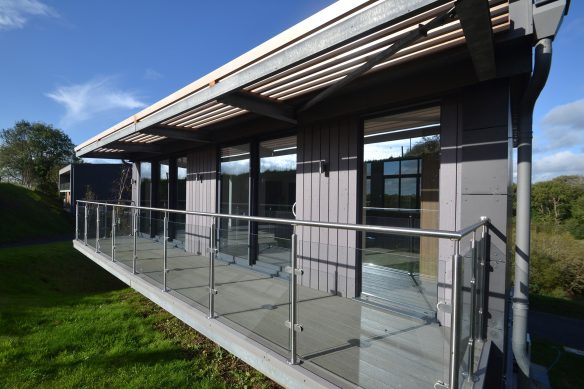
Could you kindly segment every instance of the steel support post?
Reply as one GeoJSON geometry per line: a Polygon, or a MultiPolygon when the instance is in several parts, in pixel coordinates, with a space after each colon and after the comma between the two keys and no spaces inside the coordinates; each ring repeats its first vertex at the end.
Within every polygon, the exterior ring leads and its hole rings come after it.
{"type": "Polygon", "coordinates": [[[96,246],[95,248],[98,253],[100,252],[99,245],[99,230],[100,224],[99,205],[97,205],[96,208],[96,246]]]}
{"type": "Polygon", "coordinates": [[[460,240],[454,240],[454,253],[452,257],[452,292],[451,303],[452,311],[451,315],[450,344],[449,388],[454,389],[459,387],[460,344],[461,332],[461,319],[462,307],[461,292],[462,270],[462,258],[460,254],[460,240]]]}
{"type": "Polygon", "coordinates": [[[468,370],[466,373],[466,379],[468,382],[472,382],[476,381],[474,374],[475,343],[476,341],[476,322],[477,318],[476,303],[476,294],[477,290],[476,286],[477,274],[476,275],[477,268],[476,264],[478,259],[478,250],[476,242],[476,231],[473,230],[471,242],[471,264],[470,296],[469,323],[468,357],[467,364],[468,370]]]}
{"type": "Polygon", "coordinates": [[[164,212],[163,225],[163,291],[166,292],[168,291],[167,286],[167,271],[168,273],[167,264],[167,251],[168,229],[168,212],[164,212]]]}
{"type": "Polygon", "coordinates": [[[133,221],[133,247],[132,268],[133,274],[137,274],[136,273],[137,247],[138,221],[139,223],[138,214],[139,210],[138,209],[134,209],[133,216],[132,215],[133,221]]]}
{"type": "Polygon", "coordinates": [[[286,323],[289,329],[290,358],[289,363],[294,365],[298,363],[297,350],[297,332],[302,332],[302,326],[296,322],[298,321],[297,313],[298,296],[297,285],[297,276],[302,274],[302,269],[297,268],[297,236],[294,232],[291,237],[291,266],[289,270],[290,278],[289,277],[290,282],[289,289],[290,300],[289,321],[286,323]]]}
{"type": "Polygon", "coordinates": [[[111,239],[112,243],[111,248],[111,255],[112,261],[115,261],[115,252],[116,248],[115,244],[116,228],[116,215],[115,206],[112,206],[112,216],[111,235],[111,239]]]}
{"type": "Polygon", "coordinates": [[[87,204],[85,204],[84,209],[84,243],[86,247],[87,245],[87,240],[88,222],[88,211],[87,204]]]}
{"type": "Polygon", "coordinates": [[[481,229],[481,240],[479,252],[480,257],[479,266],[479,284],[481,297],[479,300],[479,304],[478,310],[479,314],[478,323],[478,338],[484,341],[485,331],[485,322],[486,314],[485,310],[486,288],[487,264],[487,244],[488,226],[484,224],[481,229]]]}
{"type": "Polygon", "coordinates": [[[211,319],[215,317],[214,309],[215,305],[215,296],[217,293],[215,286],[215,260],[218,249],[217,248],[217,236],[216,223],[215,218],[212,223],[210,228],[209,253],[209,313],[208,318],[211,319]]]}

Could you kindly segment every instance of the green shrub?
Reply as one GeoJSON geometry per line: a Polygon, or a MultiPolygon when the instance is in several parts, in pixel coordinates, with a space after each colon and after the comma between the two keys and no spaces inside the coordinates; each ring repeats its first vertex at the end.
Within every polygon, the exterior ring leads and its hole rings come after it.
{"type": "Polygon", "coordinates": [[[559,228],[551,228],[547,230],[536,230],[532,235],[532,244],[530,282],[530,290],[534,293],[557,297],[584,296],[584,241],[575,239],[571,234],[559,228]]]}

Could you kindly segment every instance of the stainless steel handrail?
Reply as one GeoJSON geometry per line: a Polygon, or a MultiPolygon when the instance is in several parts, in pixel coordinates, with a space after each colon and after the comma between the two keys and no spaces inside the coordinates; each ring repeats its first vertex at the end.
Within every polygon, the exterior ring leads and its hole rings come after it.
{"type": "MultiPolygon", "coordinates": [[[[166,274],[167,270],[166,257],[167,224],[169,213],[208,217],[212,218],[212,224],[210,238],[209,318],[214,318],[214,296],[217,292],[214,287],[214,261],[217,250],[216,233],[217,218],[222,218],[246,221],[299,226],[340,229],[393,235],[444,238],[452,240],[454,244],[454,251],[452,257],[452,288],[450,340],[449,383],[436,382],[435,387],[455,388],[459,387],[462,304],[462,285],[463,281],[462,266],[463,257],[460,253],[461,240],[469,234],[473,234],[471,242],[473,253],[473,260],[477,260],[476,235],[477,230],[481,228],[481,266],[484,265],[486,252],[484,246],[489,227],[489,218],[481,217],[480,221],[457,231],[451,231],[394,227],[307,221],[287,219],[224,214],[209,212],[190,211],[107,203],[84,200],[77,200],[78,204],[94,204],[99,210],[99,206],[124,208],[133,209],[133,258],[132,271],[136,273],[136,238],[138,229],[137,210],[143,210],[164,213],[164,262],[163,266],[164,276],[164,290],[167,291],[166,284],[166,274]]],[[[295,347],[296,341],[295,331],[302,331],[302,326],[296,322],[296,275],[303,270],[296,268],[296,244],[293,244],[291,255],[291,294],[290,319],[287,323],[290,330],[291,354],[290,363],[294,364],[298,363],[295,347]]],[[[471,321],[480,312],[475,301],[471,308],[471,321]]],[[[477,336],[473,325],[469,347],[474,348],[474,341],[477,336]]],[[[468,379],[473,380],[473,365],[471,361],[467,374],[468,379]]],[[[97,238],[96,247],[99,247],[99,212],[97,212],[97,238]]],[[[479,331],[482,330],[484,317],[479,317],[479,331]]],[[[473,262],[473,283],[476,282],[475,264],[473,262]]],[[[85,225],[87,225],[87,205],[85,208],[85,225]]],[[[469,350],[469,358],[473,358],[473,350],[469,350]]],[[[292,242],[296,242],[295,232],[292,236],[292,242]]],[[[471,288],[476,294],[476,284],[471,288]]],[[[85,242],[87,234],[87,227],[85,227],[85,242]]]]}
{"type": "Polygon", "coordinates": [[[484,219],[470,226],[458,231],[451,231],[427,229],[420,229],[405,227],[392,227],[357,224],[346,224],[338,223],[309,221],[251,216],[223,214],[219,213],[194,211],[178,210],[163,208],[124,205],[122,204],[107,204],[98,202],[82,200],[76,200],[79,203],[111,206],[157,212],[168,212],[178,214],[219,218],[223,218],[246,221],[288,225],[339,229],[395,235],[443,238],[447,239],[458,240],[469,234],[478,228],[488,223],[488,219],[484,219]]]}

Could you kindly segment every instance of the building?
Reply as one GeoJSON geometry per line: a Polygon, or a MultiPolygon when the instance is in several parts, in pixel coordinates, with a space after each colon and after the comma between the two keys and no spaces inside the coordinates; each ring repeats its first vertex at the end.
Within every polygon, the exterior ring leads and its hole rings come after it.
{"type": "MultiPolygon", "coordinates": [[[[65,209],[71,212],[75,212],[75,205],[77,200],[83,200],[92,199],[110,202],[118,199],[120,192],[120,186],[123,179],[123,171],[124,165],[119,163],[92,164],[86,163],[68,165],[59,170],[59,192],[65,209]]],[[[131,200],[131,192],[127,189],[121,191],[121,200],[126,202],[131,200]]],[[[131,184],[130,179],[127,179],[127,186],[131,184]]]]}
{"type": "Polygon", "coordinates": [[[567,9],[565,1],[495,0],[427,1],[340,1],[198,80],[76,147],[77,156],[133,160],[133,207],[115,207],[97,203],[78,203],[75,248],[194,328],[283,385],[293,387],[342,386],[393,387],[499,387],[512,381],[512,358],[514,353],[522,378],[530,377],[525,325],[528,252],[532,109],[549,71],[551,42],[567,9]],[[509,302],[512,296],[510,259],[512,148],[518,146],[518,252],[513,314],[509,302]],[[510,343],[509,323],[512,315],[514,335],[510,343]]]}

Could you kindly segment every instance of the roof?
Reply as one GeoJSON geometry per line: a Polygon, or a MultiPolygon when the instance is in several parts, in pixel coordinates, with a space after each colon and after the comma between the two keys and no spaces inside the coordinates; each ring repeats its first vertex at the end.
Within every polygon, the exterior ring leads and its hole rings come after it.
{"type": "MultiPolygon", "coordinates": [[[[333,4],[221,67],[77,146],[77,156],[95,156],[117,158],[125,153],[144,150],[170,137],[197,140],[196,134],[199,129],[253,112],[281,120],[294,122],[294,99],[325,88],[340,80],[423,24],[453,8],[454,1],[434,0],[344,0],[333,4]]],[[[458,19],[454,19],[432,30],[424,37],[377,64],[367,72],[373,72],[464,44],[465,34],[458,19]]],[[[491,0],[485,16],[491,20],[492,34],[510,29],[509,0],[491,0]]]]}

